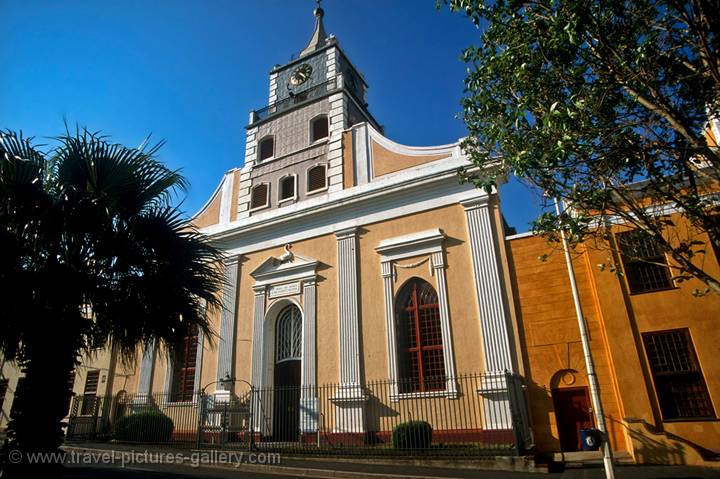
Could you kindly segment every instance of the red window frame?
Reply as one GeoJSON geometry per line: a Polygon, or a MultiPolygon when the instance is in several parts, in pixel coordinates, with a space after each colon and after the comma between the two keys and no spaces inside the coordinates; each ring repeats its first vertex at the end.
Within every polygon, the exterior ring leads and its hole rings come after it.
{"type": "Polygon", "coordinates": [[[399,347],[401,368],[399,376],[400,380],[401,392],[422,392],[442,390],[446,388],[446,372],[444,366],[444,347],[442,339],[439,303],[435,289],[427,282],[418,278],[413,278],[405,285],[398,296],[399,329],[406,328],[407,333],[397,335],[400,340],[399,347]],[[433,302],[424,302],[429,292],[433,298],[433,302]]]}
{"type": "Polygon", "coordinates": [[[192,401],[194,396],[197,353],[199,332],[196,325],[189,325],[188,332],[175,349],[175,355],[173,363],[173,370],[171,396],[170,400],[173,402],[187,402],[192,401]]]}

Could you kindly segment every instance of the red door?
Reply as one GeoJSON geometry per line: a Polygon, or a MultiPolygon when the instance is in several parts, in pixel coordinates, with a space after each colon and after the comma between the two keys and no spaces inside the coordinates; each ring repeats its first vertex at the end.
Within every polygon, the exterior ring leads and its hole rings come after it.
{"type": "Polygon", "coordinates": [[[587,388],[582,387],[580,388],[572,388],[554,389],[552,393],[553,400],[561,448],[562,452],[569,452],[582,450],[582,445],[580,435],[580,430],[594,427],[594,423],[587,388]]]}

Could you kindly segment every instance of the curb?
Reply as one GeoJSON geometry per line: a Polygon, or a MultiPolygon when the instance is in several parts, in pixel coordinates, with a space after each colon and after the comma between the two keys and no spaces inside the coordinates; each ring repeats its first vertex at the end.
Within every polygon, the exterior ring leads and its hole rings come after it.
{"type": "MultiPolygon", "coordinates": [[[[377,479],[381,478],[398,479],[463,479],[448,476],[403,475],[372,472],[346,471],[339,471],[328,469],[309,468],[269,465],[220,463],[212,464],[203,464],[199,466],[192,465],[187,453],[183,452],[183,462],[174,464],[198,469],[207,468],[251,472],[261,474],[273,474],[300,477],[311,477],[319,479],[377,479]]],[[[128,452],[127,450],[90,448],[71,446],[62,446],[61,449],[66,452],[105,454],[114,454],[121,455],[128,452]]]]}
{"type": "MultiPolygon", "coordinates": [[[[207,451],[191,451],[175,452],[183,456],[182,462],[173,462],[174,465],[197,468],[205,468],[231,470],[249,472],[257,474],[271,474],[301,477],[312,477],[320,479],[378,479],[382,478],[393,479],[464,479],[460,477],[433,475],[434,476],[406,474],[396,474],[380,472],[345,471],[346,470],[321,469],[309,467],[267,465],[224,462],[198,465],[191,463],[190,454],[197,452],[206,453],[207,451]]],[[[74,452],[80,454],[112,454],[120,456],[129,452],[128,450],[84,447],[65,445],[60,448],[66,452],[74,452]]],[[[529,464],[525,468],[511,467],[491,467],[489,463],[487,468],[478,467],[478,469],[523,472],[549,472],[529,464]]],[[[153,454],[172,453],[164,450],[153,451],[153,454]]],[[[412,466],[423,466],[424,464],[416,463],[412,466]]],[[[362,461],[353,464],[363,465],[362,461]]],[[[346,463],[353,461],[336,461],[346,463]]],[[[299,459],[293,456],[293,460],[299,459]]],[[[306,458],[310,461],[314,459],[306,458]]]]}

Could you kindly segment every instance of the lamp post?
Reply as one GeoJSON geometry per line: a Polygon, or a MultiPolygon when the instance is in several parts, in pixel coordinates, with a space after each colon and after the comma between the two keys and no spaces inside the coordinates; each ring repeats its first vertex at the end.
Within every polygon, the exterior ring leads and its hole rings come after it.
{"type": "MultiPolygon", "coordinates": [[[[603,434],[603,459],[604,467],[607,479],[615,479],[614,467],[611,447],[608,436],[604,413],[599,390],[599,385],[590,346],[587,327],[582,310],[579,293],[576,281],[573,265],[565,232],[561,228],[560,232],[575,308],[584,356],[585,364],[588,376],[588,380],[592,403],[596,421],[598,428],[603,434]]],[[[558,218],[561,214],[560,199],[555,198],[555,208],[558,218]]]]}
{"type": "MultiPolygon", "coordinates": [[[[240,382],[248,385],[250,392],[249,398],[251,405],[254,399],[254,389],[251,383],[242,379],[233,378],[228,373],[222,379],[211,382],[202,387],[200,393],[200,408],[198,420],[198,427],[197,448],[199,449],[201,445],[204,427],[205,417],[207,413],[206,408],[206,397],[207,399],[206,389],[212,385],[216,384],[220,384],[224,390],[229,390],[230,386],[236,382],[240,382]]],[[[223,412],[221,426],[221,446],[224,445],[227,425],[227,413],[228,401],[223,401],[223,412]]],[[[248,444],[248,450],[252,449],[253,443],[253,416],[252,405],[249,409],[248,435],[249,433],[248,444]]]]}

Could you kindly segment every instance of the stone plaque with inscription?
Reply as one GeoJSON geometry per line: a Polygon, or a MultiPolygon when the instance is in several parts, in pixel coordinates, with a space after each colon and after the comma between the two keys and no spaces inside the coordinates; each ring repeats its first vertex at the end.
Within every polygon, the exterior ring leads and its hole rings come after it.
{"type": "Polygon", "coordinates": [[[270,299],[285,296],[299,294],[301,290],[300,286],[300,282],[295,282],[291,283],[288,283],[270,286],[268,295],[270,299]]]}

